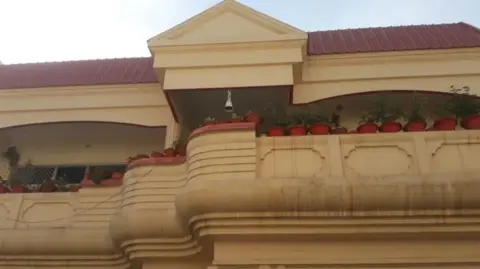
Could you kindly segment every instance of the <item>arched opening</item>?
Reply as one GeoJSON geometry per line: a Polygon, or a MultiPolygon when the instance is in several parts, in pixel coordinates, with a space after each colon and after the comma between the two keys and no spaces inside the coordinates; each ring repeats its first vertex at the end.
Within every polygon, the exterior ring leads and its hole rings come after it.
{"type": "Polygon", "coordinates": [[[437,120],[450,118],[458,121],[457,129],[466,128],[462,124],[462,120],[471,115],[480,113],[480,98],[468,91],[468,87],[461,87],[453,87],[457,92],[451,92],[437,93],[428,91],[406,90],[367,92],[356,94],[337,96],[305,104],[294,105],[283,102],[262,102],[263,109],[259,110],[266,121],[259,129],[260,133],[265,133],[275,126],[286,127],[297,125],[311,125],[315,123],[323,123],[329,125],[333,128],[342,127],[352,132],[362,123],[373,121],[380,126],[384,123],[392,121],[400,123],[396,126],[404,127],[413,120],[423,122],[426,128],[432,127],[437,120]]]}
{"type": "MultiPolygon", "coordinates": [[[[81,182],[88,171],[98,167],[120,173],[124,171],[128,157],[141,153],[146,153],[156,150],[162,150],[165,139],[165,127],[150,127],[104,122],[66,122],[62,123],[49,123],[17,126],[0,129],[0,151],[4,153],[12,149],[16,151],[19,157],[18,166],[30,168],[21,179],[22,184],[40,184],[48,179],[61,180],[69,184],[77,184],[81,182]]],[[[0,176],[4,180],[11,178],[9,159],[0,157],[0,176]]]]}

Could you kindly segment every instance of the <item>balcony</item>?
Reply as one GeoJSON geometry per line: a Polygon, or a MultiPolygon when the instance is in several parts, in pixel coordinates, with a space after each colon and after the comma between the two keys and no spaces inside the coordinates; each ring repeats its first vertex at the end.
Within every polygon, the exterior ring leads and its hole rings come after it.
{"type": "MultiPolygon", "coordinates": [[[[248,122],[210,124],[193,130],[188,141],[186,156],[139,156],[127,164],[126,173],[120,185],[101,184],[85,186],[77,192],[59,193],[33,193],[0,195],[0,212],[2,232],[12,259],[27,259],[28,255],[44,255],[44,263],[51,261],[60,253],[66,257],[82,257],[82,262],[98,265],[121,265],[154,257],[189,257],[211,265],[212,248],[221,247],[221,243],[212,246],[210,239],[261,238],[303,239],[312,236],[331,238],[349,238],[360,235],[364,238],[395,237],[422,239],[433,235],[438,240],[448,238],[468,238],[479,232],[477,213],[480,203],[477,191],[480,186],[480,179],[476,162],[480,156],[480,130],[464,130],[360,134],[356,133],[267,137],[261,134],[265,129],[248,122]]],[[[133,143],[128,154],[147,152],[157,149],[156,143],[137,145],[133,143]]],[[[98,152],[93,155],[77,155],[84,159],[104,160],[107,155],[97,156],[98,152]]],[[[41,156],[35,148],[22,147],[24,154],[41,156]]],[[[441,260],[447,250],[439,248],[433,260],[441,260]]],[[[115,148],[123,145],[117,138],[115,148]]],[[[23,145],[36,145],[32,142],[23,145]]]]}
{"type": "MultiPolygon", "coordinates": [[[[96,264],[122,264],[127,262],[120,249],[132,260],[147,258],[151,255],[195,256],[206,248],[198,238],[229,234],[278,233],[265,227],[255,231],[247,227],[284,226],[284,232],[292,235],[301,232],[297,227],[304,227],[303,234],[314,234],[318,232],[308,224],[317,218],[348,217],[390,217],[389,223],[373,218],[365,227],[358,228],[355,233],[363,233],[374,224],[376,233],[390,233],[391,225],[404,223],[406,217],[411,217],[407,225],[395,228],[396,232],[413,233],[418,225],[432,225],[446,214],[451,216],[450,225],[439,232],[438,238],[450,232],[455,232],[456,236],[476,231],[477,227],[460,231],[455,227],[469,223],[455,217],[480,206],[480,199],[477,194],[480,180],[476,161],[480,154],[480,131],[470,130],[405,133],[352,134],[315,136],[258,137],[253,123],[233,123],[201,127],[193,132],[188,143],[187,156],[142,158],[129,164],[122,186],[84,187],[79,192],[59,193],[33,193],[0,195],[2,226],[9,251],[17,251],[23,255],[43,255],[47,253],[78,255],[96,264]],[[292,221],[294,216],[296,230],[284,222],[292,221]],[[302,216],[311,219],[302,221],[302,216]]],[[[339,232],[349,227],[337,223],[339,232]]]]}

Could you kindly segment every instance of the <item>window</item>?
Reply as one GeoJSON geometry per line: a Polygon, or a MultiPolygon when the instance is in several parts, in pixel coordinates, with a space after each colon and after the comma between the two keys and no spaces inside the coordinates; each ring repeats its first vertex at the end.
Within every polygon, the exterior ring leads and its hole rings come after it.
{"type": "MultiPolygon", "coordinates": [[[[126,167],[125,165],[117,165],[103,165],[91,166],[87,165],[57,166],[34,166],[21,174],[27,175],[26,171],[28,174],[28,178],[22,177],[31,184],[40,184],[45,181],[50,180],[57,180],[64,183],[69,184],[79,184],[84,179],[86,172],[91,172],[97,169],[106,171],[105,177],[111,178],[113,172],[124,172],[126,167]]],[[[27,170],[27,168],[23,169],[27,170]]]]}
{"type": "Polygon", "coordinates": [[[87,171],[87,167],[85,166],[62,166],[56,168],[56,172],[55,179],[56,180],[70,184],[79,184],[84,178],[87,171]]]}

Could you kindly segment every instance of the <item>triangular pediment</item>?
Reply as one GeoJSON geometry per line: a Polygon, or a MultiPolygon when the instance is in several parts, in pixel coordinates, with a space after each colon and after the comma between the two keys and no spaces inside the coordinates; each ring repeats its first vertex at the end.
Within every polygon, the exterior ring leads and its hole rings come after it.
{"type": "Polygon", "coordinates": [[[306,39],[307,35],[305,32],[252,9],[234,0],[225,0],[218,4],[177,26],[150,39],[148,42],[149,47],[215,44],[242,43],[306,39]]]}

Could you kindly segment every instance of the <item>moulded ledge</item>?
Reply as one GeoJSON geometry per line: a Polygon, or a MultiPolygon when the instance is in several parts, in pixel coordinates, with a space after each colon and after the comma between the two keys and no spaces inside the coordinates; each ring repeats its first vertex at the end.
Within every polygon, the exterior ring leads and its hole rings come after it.
{"type": "Polygon", "coordinates": [[[175,157],[154,157],[139,159],[132,162],[128,165],[127,170],[127,171],[136,168],[145,166],[166,165],[178,164],[182,164],[186,162],[186,157],[181,156],[177,156],[175,157]]]}
{"type": "Polygon", "coordinates": [[[115,253],[119,253],[115,248],[110,238],[108,229],[91,229],[59,228],[55,229],[38,227],[34,229],[10,229],[0,231],[2,247],[0,250],[0,255],[45,255],[47,256],[52,255],[56,256],[61,255],[111,255],[115,253]]]}
{"type": "Polygon", "coordinates": [[[98,184],[97,184],[93,181],[89,179],[84,179],[81,183],[82,186],[84,187],[88,187],[107,186],[118,186],[122,185],[123,181],[123,179],[109,179],[103,180],[98,184]]]}
{"type": "Polygon", "coordinates": [[[240,123],[216,124],[203,126],[194,130],[191,134],[190,136],[190,140],[195,137],[201,134],[209,132],[231,131],[240,130],[254,130],[255,128],[255,123],[249,122],[244,122],[240,123]]]}
{"type": "Polygon", "coordinates": [[[442,174],[432,175],[428,178],[421,176],[397,176],[383,179],[373,178],[352,179],[338,178],[308,179],[293,178],[285,179],[274,178],[270,179],[240,180],[206,180],[191,182],[180,191],[176,198],[176,207],[179,215],[188,223],[197,217],[209,214],[224,213],[261,212],[268,214],[270,212],[289,212],[293,214],[305,212],[330,212],[335,216],[352,216],[359,212],[377,212],[379,217],[384,212],[411,212],[429,210],[437,210],[445,212],[452,212],[459,210],[480,209],[480,197],[477,192],[480,187],[480,175],[476,173],[456,173],[454,174],[442,174]]]}

